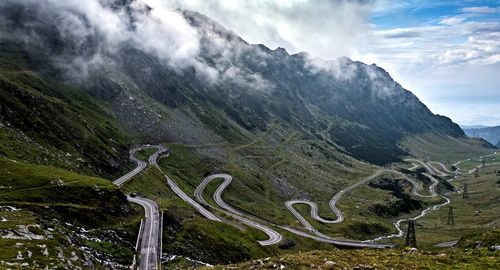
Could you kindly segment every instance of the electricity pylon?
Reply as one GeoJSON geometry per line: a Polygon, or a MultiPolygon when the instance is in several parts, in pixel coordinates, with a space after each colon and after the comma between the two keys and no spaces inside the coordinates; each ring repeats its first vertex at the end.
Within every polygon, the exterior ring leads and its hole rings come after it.
{"type": "Polygon", "coordinates": [[[414,220],[409,220],[408,222],[408,226],[406,240],[406,246],[416,248],[417,246],[416,241],[415,228],[414,224],[414,220]]]}
{"type": "Polygon", "coordinates": [[[468,184],[466,183],[464,183],[463,190],[463,199],[465,199],[469,197],[468,190],[468,184]]]}
{"type": "Polygon", "coordinates": [[[450,206],[449,208],[448,215],[447,225],[454,225],[453,207],[450,206]]]}

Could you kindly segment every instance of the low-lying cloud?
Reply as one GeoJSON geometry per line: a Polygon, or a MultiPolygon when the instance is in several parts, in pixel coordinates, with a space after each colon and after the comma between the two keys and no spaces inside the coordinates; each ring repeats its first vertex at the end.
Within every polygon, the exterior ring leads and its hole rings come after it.
{"type": "Polygon", "coordinates": [[[102,65],[112,65],[111,56],[116,54],[124,45],[133,47],[155,57],[174,70],[180,72],[188,68],[194,68],[198,76],[208,83],[216,83],[229,82],[247,88],[264,88],[271,89],[272,85],[256,74],[233,65],[230,58],[239,53],[237,46],[222,38],[203,25],[193,27],[181,12],[157,0],[132,0],[126,5],[117,5],[115,0],[67,0],[63,1],[51,0],[6,0],[0,3],[0,9],[11,8],[24,10],[23,21],[18,21],[14,18],[3,20],[13,14],[0,12],[0,37],[14,39],[24,42],[30,47],[37,46],[42,50],[53,49],[55,38],[60,39],[65,43],[63,51],[56,49],[51,59],[74,77],[83,77],[102,65]],[[202,49],[214,56],[209,65],[202,55],[202,49]],[[204,36],[210,36],[209,42],[201,41],[204,36]],[[51,30],[40,30],[41,26],[51,30]]]}
{"type": "Polygon", "coordinates": [[[54,37],[48,36],[42,36],[48,33],[38,33],[36,23],[50,25],[57,28],[57,34],[62,39],[69,42],[73,47],[83,51],[75,53],[76,57],[72,59],[75,63],[83,65],[99,64],[103,54],[115,52],[119,47],[127,43],[143,51],[154,55],[169,65],[175,68],[184,68],[190,66],[199,66],[200,62],[197,58],[199,51],[199,38],[196,30],[192,28],[180,13],[158,6],[151,10],[141,1],[132,1],[129,7],[114,5],[112,0],[67,0],[63,1],[51,0],[5,0],[0,4],[0,8],[16,6],[25,8],[25,12],[30,13],[32,21],[17,22],[24,31],[18,31],[17,39],[40,45],[38,41],[42,40],[50,43],[54,37]],[[97,46],[92,51],[92,55],[85,57],[85,51],[93,45],[97,46]]]}
{"type": "Polygon", "coordinates": [[[272,48],[283,47],[292,53],[303,51],[324,59],[331,59],[355,54],[359,43],[364,42],[371,29],[369,22],[370,13],[374,7],[374,1],[368,0],[295,0],[279,1],[257,0],[250,1],[242,0],[223,1],[219,0],[193,0],[189,1],[177,0],[162,0],[173,8],[179,7],[200,12],[219,22],[223,25],[239,34],[250,43],[261,43],[272,48]]]}

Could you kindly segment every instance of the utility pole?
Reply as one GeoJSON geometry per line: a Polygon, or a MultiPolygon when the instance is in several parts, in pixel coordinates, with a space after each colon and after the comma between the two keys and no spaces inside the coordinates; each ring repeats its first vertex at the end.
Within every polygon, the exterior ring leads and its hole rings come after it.
{"type": "Polygon", "coordinates": [[[468,189],[468,184],[466,183],[464,183],[463,190],[463,199],[469,198],[468,189]]]}
{"type": "Polygon", "coordinates": [[[453,227],[454,223],[453,208],[453,207],[450,206],[449,208],[448,215],[447,225],[452,225],[453,227]]]}
{"type": "Polygon", "coordinates": [[[416,240],[415,229],[414,222],[415,221],[410,219],[408,222],[408,226],[406,240],[406,246],[415,248],[417,247],[416,240]]]}

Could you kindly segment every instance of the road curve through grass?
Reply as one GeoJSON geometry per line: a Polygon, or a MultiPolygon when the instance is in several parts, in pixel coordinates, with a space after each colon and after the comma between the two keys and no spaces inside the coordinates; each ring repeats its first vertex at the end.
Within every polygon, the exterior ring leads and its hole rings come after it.
{"type": "Polygon", "coordinates": [[[131,202],[141,205],[145,211],[145,217],[140,234],[140,246],[138,251],[140,255],[139,269],[144,270],[154,270],[158,269],[158,262],[161,252],[159,242],[160,218],[158,206],[154,201],[145,198],[128,196],[127,199],[131,202]]]}
{"type": "Polygon", "coordinates": [[[191,198],[162,170],[158,164],[158,160],[162,154],[163,154],[169,151],[166,147],[159,145],[161,146],[155,146],[158,150],[156,153],[149,157],[149,161],[150,165],[154,166],[164,175],[167,182],[173,192],[180,198],[192,206],[202,215],[206,218],[210,220],[217,221],[221,221],[221,220],[202,206],[191,198]]]}
{"type": "MultiPolygon", "coordinates": [[[[432,183],[429,187],[429,191],[432,195],[424,195],[420,193],[420,185],[414,180],[402,173],[394,170],[386,169],[380,169],[366,178],[340,191],[332,197],[329,203],[330,209],[336,215],[336,219],[329,220],[322,218],[318,215],[318,207],[317,203],[309,200],[298,199],[286,201],[285,205],[289,210],[306,229],[314,234],[315,234],[314,239],[320,238],[328,242],[335,241],[340,245],[343,245],[343,240],[334,239],[325,235],[320,232],[305,219],[293,206],[296,204],[304,204],[310,206],[310,214],[311,218],[319,222],[332,224],[344,222],[344,217],[343,212],[335,206],[342,196],[352,190],[374,179],[384,173],[390,173],[398,175],[413,185],[412,192],[413,195],[424,198],[439,196],[435,190],[435,189],[439,182],[439,181],[430,174],[423,174],[427,177],[431,179],[432,183]]],[[[438,209],[440,207],[449,203],[449,199],[443,195],[445,202],[442,204],[436,205],[424,210],[417,218],[426,215],[429,211],[438,209]]],[[[402,236],[403,232],[400,227],[400,223],[405,220],[399,220],[394,225],[398,231],[397,236],[402,236]]],[[[429,172],[435,172],[426,164],[419,160],[410,160],[413,162],[417,162],[424,166],[429,172]]],[[[360,243],[365,244],[369,242],[363,241],[358,242],[354,241],[348,241],[350,246],[355,246],[360,243]]],[[[284,228],[291,232],[296,233],[301,231],[289,228],[284,228]]],[[[305,232],[300,235],[307,237],[313,238],[305,232]]],[[[393,237],[381,237],[376,240],[380,240],[393,237]]],[[[371,247],[359,245],[358,247],[371,247]]],[[[415,168],[419,166],[414,165],[415,168]]]]}
{"type": "MultiPolygon", "coordinates": [[[[160,218],[158,206],[155,202],[147,198],[127,196],[128,201],[141,205],[145,211],[145,216],[143,225],[139,234],[140,244],[138,252],[140,256],[139,259],[139,269],[144,270],[154,270],[158,269],[158,262],[161,253],[159,241],[160,229],[160,218]]],[[[141,172],[147,167],[147,163],[135,157],[135,153],[143,149],[156,146],[152,146],[146,145],[130,150],[130,159],[137,163],[137,167],[123,176],[112,182],[119,187],[141,172]]],[[[160,150],[158,150],[154,155],[160,155],[160,150]]]]}
{"type": "Polygon", "coordinates": [[[122,185],[133,177],[140,173],[142,171],[147,167],[147,163],[143,161],[136,158],[135,155],[137,152],[142,150],[146,147],[140,147],[129,150],[129,158],[133,161],[137,163],[137,167],[132,170],[114,181],[113,182],[115,185],[120,186],[122,185]]]}
{"type": "Polygon", "coordinates": [[[227,174],[215,174],[207,177],[199,184],[194,193],[195,198],[201,203],[205,205],[210,206],[203,197],[203,192],[208,184],[212,181],[216,179],[222,179],[224,180],[218,187],[213,196],[213,198],[217,205],[223,209],[222,211],[226,214],[248,226],[252,227],[261,231],[268,235],[268,240],[258,241],[261,245],[265,246],[277,244],[282,241],[282,235],[273,229],[256,221],[248,215],[236,209],[225,202],[222,198],[222,194],[227,187],[232,181],[232,176],[227,174]]]}

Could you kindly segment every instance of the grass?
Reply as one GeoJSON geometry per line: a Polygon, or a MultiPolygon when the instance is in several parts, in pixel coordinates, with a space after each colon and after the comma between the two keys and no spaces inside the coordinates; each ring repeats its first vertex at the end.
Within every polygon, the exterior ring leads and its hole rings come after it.
{"type": "Polygon", "coordinates": [[[82,266],[80,260],[74,261],[72,266],[58,259],[59,254],[68,258],[74,255],[83,258],[80,246],[86,246],[94,248],[124,264],[129,264],[132,257],[133,249],[140,219],[140,210],[136,208],[127,208],[128,204],[125,198],[118,189],[107,180],[85,175],[54,167],[15,161],[0,157],[0,205],[14,206],[20,210],[12,212],[5,210],[8,208],[0,208],[0,218],[8,220],[0,223],[0,235],[4,235],[10,231],[18,231],[24,226],[28,226],[30,231],[44,237],[38,240],[0,238],[0,260],[12,262],[20,252],[25,258],[23,262],[28,262],[30,266],[36,268],[51,264],[67,268],[82,266]],[[74,233],[78,227],[86,228],[89,238],[105,239],[101,245],[95,240],[84,240],[74,233]],[[44,256],[44,244],[50,256],[44,256]],[[110,230],[120,237],[110,236],[110,230]],[[29,253],[32,257],[28,260],[29,253]]]}
{"type": "Polygon", "coordinates": [[[144,148],[136,153],[135,156],[136,157],[140,160],[144,161],[148,161],[149,157],[154,154],[157,150],[156,148],[144,148]]]}
{"type": "MultiPolygon", "coordinates": [[[[261,231],[256,231],[250,228],[240,228],[226,224],[207,220],[199,217],[194,218],[186,221],[175,231],[165,227],[164,234],[166,238],[164,240],[164,249],[174,253],[181,254],[185,256],[212,264],[221,263],[227,263],[247,260],[253,258],[268,256],[275,253],[275,247],[263,247],[257,244],[254,240],[261,238],[261,231]]],[[[173,224],[174,217],[170,216],[166,216],[165,224],[173,224]]]]}
{"type": "Polygon", "coordinates": [[[413,156],[422,158],[426,157],[430,157],[430,160],[439,161],[445,164],[450,164],[460,160],[468,159],[468,158],[481,156],[487,154],[493,153],[496,149],[485,147],[484,141],[472,138],[462,138],[458,139],[449,136],[431,133],[421,134],[409,136],[402,140],[400,144],[405,149],[413,156]]]}
{"type": "Polygon", "coordinates": [[[500,199],[500,186],[498,182],[498,177],[493,172],[499,169],[500,166],[488,166],[482,170],[480,176],[477,178],[472,175],[462,176],[452,183],[461,190],[465,182],[468,184],[469,198],[464,199],[462,194],[456,193],[447,194],[452,202],[448,205],[453,207],[454,225],[447,225],[449,207],[444,207],[437,211],[430,214],[418,222],[420,227],[417,231],[417,237],[423,246],[428,246],[449,240],[455,240],[465,235],[473,233],[481,233],[491,228],[500,224],[500,209],[497,204],[500,199]]]}
{"type": "MultiPolygon", "coordinates": [[[[87,176],[83,175],[63,169],[47,166],[14,161],[0,157],[0,180],[4,188],[0,192],[3,201],[29,201],[33,202],[54,201],[52,202],[60,201],[74,202],[77,196],[68,199],[63,196],[72,196],[71,190],[76,189],[91,189],[95,190],[99,189],[103,190],[116,191],[117,187],[110,182],[101,178],[87,176]],[[55,192],[58,190],[65,190],[69,192],[55,192]]],[[[83,203],[86,198],[82,198],[83,203]]]]}
{"type": "Polygon", "coordinates": [[[116,173],[121,173],[122,168],[117,168],[115,164],[126,164],[127,155],[126,150],[126,143],[127,139],[119,129],[115,120],[103,108],[106,104],[91,97],[85,92],[55,81],[24,69],[16,70],[5,69],[4,63],[0,63],[0,98],[4,111],[10,111],[4,114],[0,123],[0,155],[33,163],[56,166],[89,174],[112,176],[116,173]]]}
{"type": "Polygon", "coordinates": [[[92,241],[88,240],[83,243],[91,248],[96,251],[113,257],[114,261],[120,264],[125,265],[130,265],[131,259],[134,255],[135,251],[129,247],[125,247],[122,245],[110,242],[102,242],[92,241]]]}
{"type": "Polygon", "coordinates": [[[277,257],[255,260],[239,264],[223,266],[217,266],[214,268],[202,268],[205,269],[304,269],[498,269],[500,266],[498,259],[498,252],[491,252],[484,250],[479,250],[467,251],[457,250],[442,252],[413,251],[405,249],[399,250],[349,250],[317,251],[295,254],[288,254],[277,257]]]}

